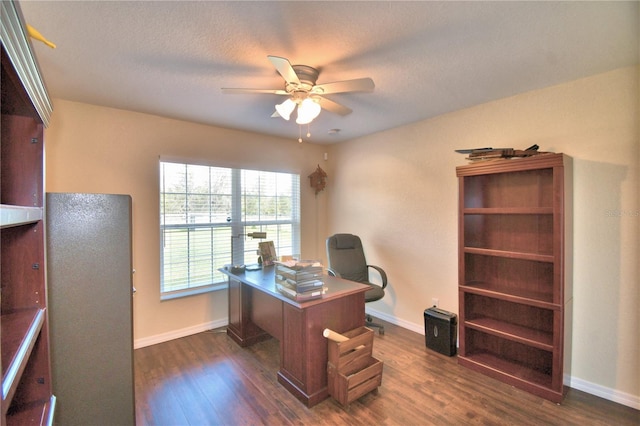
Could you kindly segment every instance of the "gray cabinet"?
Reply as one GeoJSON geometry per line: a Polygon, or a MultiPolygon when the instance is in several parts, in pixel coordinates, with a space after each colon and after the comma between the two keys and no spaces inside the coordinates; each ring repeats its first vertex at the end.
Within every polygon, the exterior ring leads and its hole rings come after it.
{"type": "Polygon", "coordinates": [[[125,195],[46,193],[47,268],[49,291],[50,338],[53,388],[58,399],[56,423],[66,425],[109,424],[127,425],[135,422],[133,361],[132,296],[131,196],[125,195]]]}

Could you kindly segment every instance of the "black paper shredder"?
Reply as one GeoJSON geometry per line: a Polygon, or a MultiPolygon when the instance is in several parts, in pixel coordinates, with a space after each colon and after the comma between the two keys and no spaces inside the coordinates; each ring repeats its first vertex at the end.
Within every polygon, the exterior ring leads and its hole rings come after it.
{"type": "Polygon", "coordinates": [[[440,353],[449,356],[455,356],[457,351],[456,345],[457,341],[457,315],[453,313],[434,307],[424,310],[425,336],[426,347],[440,353]]]}

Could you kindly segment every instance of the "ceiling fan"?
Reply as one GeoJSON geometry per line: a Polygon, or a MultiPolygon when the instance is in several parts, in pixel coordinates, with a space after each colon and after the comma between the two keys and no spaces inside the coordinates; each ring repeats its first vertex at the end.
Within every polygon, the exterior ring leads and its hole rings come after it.
{"type": "Polygon", "coordinates": [[[232,94],[264,93],[288,96],[285,101],[275,106],[276,110],[271,117],[281,117],[288,121],[294,109],[298,106],[296,124],[307,124],[317,117],[322,109],[344,116],[352,112],[350,108],[324,97],[323,95],[350,92],[372,92],[375,86],[372,78],[363,78],[320,84],[316,84],[319,74],[318,69],[305,65],[291,65],[288,59],[275,56],[268,56],[269,60],[286,82],[283,89],[222,88],[223,93],[232,94]]]}

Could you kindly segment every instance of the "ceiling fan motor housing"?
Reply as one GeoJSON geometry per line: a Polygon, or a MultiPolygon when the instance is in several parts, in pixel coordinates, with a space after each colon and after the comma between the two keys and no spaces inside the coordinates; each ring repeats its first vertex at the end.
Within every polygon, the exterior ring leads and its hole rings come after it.
{"type": "Polygon", "coordinates": [[[319,75],[319,71],[312,67],[304,65],[293,65],[292,67],[294,70],[300,81],[300,84],[296,84],[295,82],[287,82],[285,86],[285,90],[289,93],[299,91],[310,92],[315,85],[317,81],[319,75]]]}

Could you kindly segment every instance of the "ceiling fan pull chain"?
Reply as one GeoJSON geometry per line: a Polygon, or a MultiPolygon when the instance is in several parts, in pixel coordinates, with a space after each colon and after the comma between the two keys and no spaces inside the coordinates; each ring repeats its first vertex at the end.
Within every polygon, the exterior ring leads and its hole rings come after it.
{"type": "Polygon", "coordinates": [[[310,138],[311,137],[310,128],[310,123],[308,123],[307,126],[308,127],[307,130],[307,138],[310,138]]]}
{"type": "Polygon", "coordinates": [[[299,125],[299,137],[298,142],[301,143],[302,143],[301,130],[301,125],[299,125]]]}

